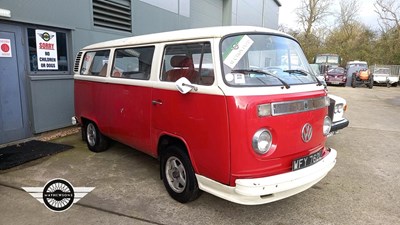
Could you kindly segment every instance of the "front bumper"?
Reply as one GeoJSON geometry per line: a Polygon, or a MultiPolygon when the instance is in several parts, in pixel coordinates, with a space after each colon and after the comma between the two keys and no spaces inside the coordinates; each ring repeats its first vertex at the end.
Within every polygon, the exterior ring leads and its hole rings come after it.
{"type": "Polygon", "coordinates": [[[332,124],[330,133],[332,133],[337,132],[337,131],[346,127],[349,125],[349,121],[347,119],[343,118],[342,120],[334,122],[332,124]]]}
{"type": "Polygon", "coordinates": [[[392,84],[398,82],[399,82],[399,77],[382,77],[374,76],[374,82],[381,83],[388,83],[392,84]]]}
{"type": "Polygon", "coordinates": [[[329,84],[339,85],[347,83],[346,82],[346,80],[342,81],[344,80],[326,80],[326,83],[329,84]]]}
{"type": "Polygon", "coordinates": [[[336,162],[337,153],[335,149],[330,149],[330,153],[321,160],[315,164],[306,168],[278,175],[260,178],[248,179],[237,179],[235,187],[225,185],[200,175],[196,174],[196,176],[200,189],[209,193],[227,200],[233,202],[246,205],[253,205],[264,204],[286,198],[306,190],[323,179],[334,166],[336,162]]]}

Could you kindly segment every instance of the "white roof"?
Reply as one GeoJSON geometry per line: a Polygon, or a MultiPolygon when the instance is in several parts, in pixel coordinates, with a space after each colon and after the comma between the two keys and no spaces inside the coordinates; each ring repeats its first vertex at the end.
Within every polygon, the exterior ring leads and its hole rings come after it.
{"type": "Polygon", "coordinates": [[[356,61],[350,61],[346,63],[348,64],[367,64],[367,62],[366,61],[362,61],[354,60],[356,61]]]}
{"type": "Polygon", "coordinates": [[[83,50],[103,48],[106,47],[116,47],[120,46],[133,45],[153,43],[166,42],[170,41],[199,39],[208,38],[220,38],[226,35],[236,33],[250,33],[255,32],[270,33],[284,36],[293,38],[291,36],[276,30],[261,27],[247,26],[222,26],[218,27],[213,27],[190,29],[173,31],[158,33],[136,36],[102,42],[90,45],[83,48],[83,50]]]}

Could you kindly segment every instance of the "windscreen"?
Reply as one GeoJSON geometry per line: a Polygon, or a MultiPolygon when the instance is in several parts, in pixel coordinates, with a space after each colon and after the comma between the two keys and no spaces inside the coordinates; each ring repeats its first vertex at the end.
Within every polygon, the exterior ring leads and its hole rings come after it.
{"type": "Polygon", "coordinates": [[[292,39],[282,36],[263,34],[244,34],[242,35],[230,36],[222,40],[221,44],[222,64],[224,80],[227,85],[236,87],[249,86],[276,86],[285,84],[290,85],[317,83],[316,78],[304,55],[302,50],[298,43],[292,39]]]}

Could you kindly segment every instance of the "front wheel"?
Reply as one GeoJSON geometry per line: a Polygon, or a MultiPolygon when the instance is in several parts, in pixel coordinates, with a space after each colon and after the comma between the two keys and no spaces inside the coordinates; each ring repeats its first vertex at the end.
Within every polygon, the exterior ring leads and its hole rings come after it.
{"type": "Polygon", "coordinates": [[[199,196],[200,192],[195,174],[189,158],[185,151],[181,148],[176,146],[169,146],[161,157],[161,167],[160,165],[162,179],[165,186],[170,196],[177,201],[182,203],[186,203],[195,200],[199,196]]]}
{"type": "Polygon", "coordinates": [[[85,138],[87,145],[89,149],[90,150],[94,152],[101,152],[107,150],[109,145],[109,141],[107,137],[102,134],[94,122],[88,121],[90,122],[87,122],[84,129],[83,130],[85,134],[85,138]]]}
{"type": "Polygon", "coordinates": [[[373,87],[374,81],[373,83],[373,78],[370,74],[369,81],[369,86],[368,84],[369,89],[372,89],[373,87]]]}
{"type": "Polygon", "coordinates": [[[356,75],[353,74],[352,77],[351,83],[351,87],[354,88],[356,87],[356,75]]]}

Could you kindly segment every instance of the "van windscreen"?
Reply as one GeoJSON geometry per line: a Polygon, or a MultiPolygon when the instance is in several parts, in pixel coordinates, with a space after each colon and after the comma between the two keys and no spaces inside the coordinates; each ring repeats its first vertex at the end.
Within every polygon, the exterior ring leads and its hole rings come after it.
{"type": "Polygon", "coordinates": [[[250,34],[242,35],[231,36],[224,38],[221,43],[221,49],[222,67],[225,83],[230,86],[242,87],[257,86],[279,86],[283,84],[286,86],[291,85],[318,83],[317,79],[313,73],[301,48],[295,40],[281,36],[265,34],[250,34]]]}

